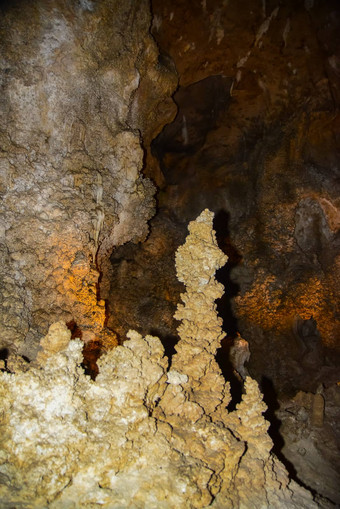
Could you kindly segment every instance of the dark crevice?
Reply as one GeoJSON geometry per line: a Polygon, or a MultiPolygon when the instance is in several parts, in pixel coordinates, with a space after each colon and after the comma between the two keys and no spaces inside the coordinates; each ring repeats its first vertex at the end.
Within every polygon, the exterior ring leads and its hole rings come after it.
{"type": "Polygon", "coordinates": [[[176,351],[175,347],[179,340],[177,336],[169,334],[165,335],[159,330],[157,329],[151,329],[150,334],[159,338],[162,343],[163,346],[165,351],[165,356],[168,358],[169,362],[169,367],[170,369],[172,358],[172,357],[176,352],[176,351]]]}
{"type": "Polygon", "coordinates": [[[242,260],[242,256],[232,242],[229,228],[230,214],[225,210],[220,210],[215,215],[213,223],[213,227],[216,233],[216,238],[218,246],[228,257],[227,263],[216,272],[216,279],[224,286],[225,290],[223,296],[216,301],[217,311],[223,322],[222,328],[228,336],[222,340],[221,346],[218,350],[216,356],[216,360],[220,368],[225,379],[230,382],[231,400],[228,406],[228,411],[232,411],[236,409],[236,405],[241,402],[243,391],[243,382],[235,371],[235,368],[230,359],[230,350],[233,345],[233,341],[239,331],[237,319],[232,309],[232,299],[238,294],[240,289],[239,285],[233,282],[230,275],[233,268],[237,266],[242,260]]]}
{"type": "Polygon", "coordinates": [[[238,327],[237,318],[234,314],[232,308],[231,300],[239,293],[240,287],[237,283],[233,282],[230,276],[232,269],[241,263],[242,257],[232,242],[229,228],[230,216],[229,212],[220,209],[215,215],[213,223],[213,227],[216,233],[216,239],[219,247],[228,257],[227,263],[216,272],[216,279],[224,286],[225,291],[222,297],[217,300],[217,310],[219,315],[223,321],[223,330],[227,333],[229,337],[234,337],[238,331],[238,327]]]}
{"type": "Polygon", "coordinates": [[[103,351],[102,343],[99,341],[92,341],[84,343],[83,352],[82,350],[83,356],[83,361],[81,365],[84,370],[85,374],[90,376],[92,380],[95,380],[99,372],[99,368],[98,367],[97,362],[101,355],[102,355],[103,351]]]}
{"type": "Polygon", "coordinates": [[[236,410],[236,405],[241,402],[243,391],[243,383],[240,379],[235,372],[234,367],[230,360],[229,352],[233,342],[232,338],[227,337],[222,340],[221,348],[217,349],[216,360],[219,366],[226,381],[229,381],[230,387],[231,400],[227,408],[229,412],[236,410]]]}
{"type": "Polygon", "coordinates": [[[0,361],[4,361],[5,366],[5,370],[7,370],[7,361],[9,354],[9,350],[7,348],[3,348],[1,349],[0,350],[0,361]]]}
{"type": "Polygon", "coordinates": [[[167,185],[178,183],[177,168],[164,163],[165,154],[171,154],[180,158],[194,156],[203,145],[209,132],[215,128],[218,118],[228,109],[230,101],[229,91],[231,83],[231,79],[221,75],[216,75],[205,78],[186,87],[179,87],[173,97],[174,101],[178,107],[178,111],[174,121],[165,126],[161,132],[151,143],[151,149],[152,153],[159,161],[161,169],[167,181],[167,185]]]}
{"type": "Polygon", "coordinates": [[[264,414],[265,419],[270,423],[268,433],[273,442],[273,446],[272,451],[283,465],[284,465],[289,475],[289,478],[305,489],[311,492],[314,498],[318,495],[315,490],[301,481],[293,464],[286,458],[282,452],[285,443],[280,431],[281,423],[276,414],[280,407],[276,390],[275,390],[274,385],[271,379],[265,376],[263,376],[260,383],[260,388],[263,395],[263,399],[267,406],[267,410],[264,414]]]}
{"type": "MultiPolygon", "coordinates": [[[[103,347],[102,342],[98,340],[84,342],[83,351],[82,349],[83,360],[81,366],[84,370],[85,374],[90,376],[92,380],[95,380],[99,372],[97,362],[99,358],[103,353],[103,347]]],[[[74,320],[72,320],[66,324],[71,332],[71,339],[79,338],[81,341],[83,337],[83,333],[82,331],[74,320]]]]}

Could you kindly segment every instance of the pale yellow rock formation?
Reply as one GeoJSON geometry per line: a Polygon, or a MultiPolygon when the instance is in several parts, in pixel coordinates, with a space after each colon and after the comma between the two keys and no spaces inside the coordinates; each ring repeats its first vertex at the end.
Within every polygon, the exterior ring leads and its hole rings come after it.
{"type": "Polygon", "coordinates": [[[218,247],[212,226],[213,213],[206,209],[196,220],[190,223],[189,228],[190,234],[187,238],[185,244],[178,249],[176,256],[177,278],[186,285],[186,293],[181,295],[184,304],[179,304],[174,318],[182,321],[178,331],[181,339],[176,346],[177,353],[172,358],[172,369],[188,377],[187,381],[181,390],[179,385],[170,384],[165,396],[167,414],[173,406],[175,414],[187,415],[192,419],[200,418],[204,414],[212,415],[222,404],[226,407],[230,400],[229,387],[226,391],[225,383],[215,359],[215,353],[225,335],[221,328],[222,320],[217,316],[215,300],[223,295],[223,286],[215,280],[214,275],[217,269],[224,265],[228,259],[218,247]],[[183,403],[178,407],[179,401],[183,399],[183,403]]]}
{"type": "Polygon", "coordinates": [[[45,354],[50,355],[58,352],[64,350],[67,346],[71,338],[71,332],[67,327],[64,322],[56,322],[50,326],[48,333],[40,342],[40,344],[43,349],[45,354]]]}
{"type": "Polygon", "coordinates": [[[181,337],[170,370],[160,339],[130,331],[127,342],[102,356],[99,361],[99,373],[95,381],[84,375],[80,340],[67,340],[67,331],[62,324],[54,324],[43,342],[43,361],[23,373],[0,372],[0,498],[3,507],[67,509],[100,507],[114,509],[131,508],[159,509],[216,508],[317,508],[310,493],[290,481],[284,468],[270,452],[272,444],[267,434],[268,424],[262,416],[265,406],[256,382],[248,377],[245,384],[245,395],[235,411],[228,414],[225,407],[230,398],[229,390],[214,359],[215,352],[223,335],[213,302],[222,290],[214,278],[215,271],[226,259],[218,249],[212,227],[212,214],[206,210],[189,226],[190,234],[186,243],[178,252],[176,263],[179,276],[188,287],[176,316],[183,321],[179,329],[181,337]]]}

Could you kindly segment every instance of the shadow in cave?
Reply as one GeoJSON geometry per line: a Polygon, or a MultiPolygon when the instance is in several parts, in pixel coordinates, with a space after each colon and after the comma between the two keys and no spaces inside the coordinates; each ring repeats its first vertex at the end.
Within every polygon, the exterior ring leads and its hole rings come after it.
{"type": "MultiPolygon", "coordinates": [[[[83,359],[81,366],[84,370],[85,375],[89,375],[92,380],[95,380],[99,372],[97,362],[103,352],[103,346],[101,341],[92,340],[88,342],[84,342],[82,351],[83,359]]],[[[74,320],[71,320],[66,324],[71,333],[71,339],[75,339],[77,338],[83,341],[83,333],[74,320]]]]}
{"type": "Polygon", "coordinates": [[[170,334],[164,335],[161,331],[156,329],[151,329],[150,334],[159,338],[164,348],[165,354],[169,361],[169,370],[171,366],[172,357],[176,352],[176,351],[175,347],[179,340],[179,337],[170,334]]]}
{"type": "Polygon", "coordinates": [[[1,349],[0,350],[0,361],[4,361],[5,367],[6,368],[2,368],[6,370],[7,368],[7,361],[9,354],[9,350],[7,348],[3,348],[1,349]]]}
{"type": "Polygon", "coordinates": [[[243,391],[243,383],[240,379],[235,372],[234,367],[231,362],[229,355],[230,349],[233,344],[233,338],[226,337],[222,340],[221,347],[217,351],[216,356],[216,360],[221,370],[223,376],[230,384],[230,388],[231,400],[227,408],[228,412],[232,412],[236,409],[236,405],[241,402],[243,391]]]}
{"type": "MultiPolygon", "coordinates": [[[[3,365],[2,369],[0,366],[0,371],[4,371],[7,372],[12,373],[13,371],[10,365],[10,357],[11,353],[9,349],[7,348],[3,348],[1,349],[0,350],[0,361],[3,361],[3,365]]],[[[14,352],[15,357],[22,360],[28,365],[31,361],[27,356],[20,354],[15,354],[14,352]]]]}
{"type": "Polygon", "coordinates": [[[230,91],[233,79],[222,75],[213,75],[185,86],[179,86],[173,96],[174,101],[178,108],[177,114],[173,121],[166,125],[157,137],[152,141],[151,150],[154,157],[158,160],[167,184],[177,184],[183,175],[181,175],[180,165],[164,163],[166,154],[189,157],[194,155],[202,147],[209,132],[215,129],[219,118],[228,108],[231,102],[230,91]]]}
{"type": "Polygon", "coordinates": [[[223,330],[227,333],[229,337],[235,337],[238,329],[237,319],[233,312],[231,304],[231,299],[239,293],[240,288],[238,284],[232,281],[230,276],[232,269],[240,263],[242,259],[241,255],[232,243],[230,235],[229,226],[230,214],[224,210],[220,210],[215,216],[213,223],[213,227],[216,233],[216,238],[219,248],[228,256],[228,260],[226,264],[216,272],[216,279],[225,287],[225,292],[223,296],[217,300],[217,310],[219,315],[223,321],[223,330]]]}
{"type": "Polygon", "coordinates": [[[283,465],[284,465],[289,474],[289,478],[293,480],[301,486],[312,493],[314,498],[317,494],[315,490],[301,481],[293,464],[283,455],[282,450],[285,442],[280,432],[281,422],[276,415],[275,412],[280,407],[274,385],[271,379],[265,376],[263,376],[260,383],[260,388],[263,395],[263,400],[267,406],[267,410],[264,414],[265,419],[270,423],[268,433],[273,442],[273,446],[272,451],[283,465]]]}
{"type": "Polygon", "coordinates": [[[213,227],[216,233],[216,238],[218,246],[228,257],[228,262],[220,269],[216,273],[216,279],[225,287],[225,292],[223,296],[216,301],[217,311],[223,322],[223,330],[227,333],[227,337],[222,340],[221,347],[217,350],[216,358],[223,375],[226,380],[230,382],[231,394],[232,399],[228,407],[228,411],[233,411],[241,400],[243,389],[243,383],[236,374],[230,358],[230,350],[233,345],[233,339],[237,336],[238,328],[237,319],[233,312],[230,300],[238,294],[240,288],[238,284],[232,281],[230,274],[232,269],[241,262],[242,256],[231,242],[229,227],[230,215],[226,210],[221,210],[214,215],[213,227]]]}
{"type": "Polygon", "coordinates": [[[24,0],[0,0],[0,13],[5,14],[8,9],[18,8],[19,7],[20,8],[23,1],[24,0]]]}
{"type": "Polygon", "coordinates": [[[96,341],[92,341],[88,343],[84,343],[83,350],[82,349],[83,357],[83,361],[81,365],[84,370],[85,375],[89,375],[92,380],[95,380],[99,372],[99,368],[97,364],[98,359],[99,359],[103,352],[102,343],[96,341]]]}
{"type": "Polygon", "coordinates": [[[263,395],[263,400],[267,406],[267,410],[264,414],[265,419],[270,423],[270,426],[268,432],[273,442],[273,447],[272,451],[285,466],[287,469],[291,477],[296,477],[296,472],[292,464],[285,459],[281,451],[284,445],[284,440],[280,433],[281,421],[276,417],[275,411],[279,409],[279,405],[275,388],[272,380],[265,376],[262,376],[260,384],[260,388],[263,395]]]}

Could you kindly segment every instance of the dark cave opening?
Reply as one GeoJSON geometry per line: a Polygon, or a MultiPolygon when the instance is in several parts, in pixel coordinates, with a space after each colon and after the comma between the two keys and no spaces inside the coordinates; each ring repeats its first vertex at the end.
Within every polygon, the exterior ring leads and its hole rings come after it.
{"type": "Polygon", "coordinates": [[[175,154],[179,156],[184,155],[193,156],[203,145],[208,134],[215,129],[219,118],[223,112],[227,110],[230,102],[230,97],[229,92],[232,80],[226,76],[220,75],[210,76],[184,87],[180,86],[172,97],[178,108],[176,117],[171,123],[166,125],[158,136],[151,142],[151,149],[154,156],[159,160],[161,169],[165,177],[167,186],[177,182],[176,167],[167,165],[163,158],[168,154],[175,154]]]}
{"type": "Polygon", "coordinates": [[[4,365],[4,368],[1,368],[5,370],[7,369],[7,360],[9,355],[9,351],[8,348],[4,348],[0,349],[0,361],[3,361],[4,365]]]}

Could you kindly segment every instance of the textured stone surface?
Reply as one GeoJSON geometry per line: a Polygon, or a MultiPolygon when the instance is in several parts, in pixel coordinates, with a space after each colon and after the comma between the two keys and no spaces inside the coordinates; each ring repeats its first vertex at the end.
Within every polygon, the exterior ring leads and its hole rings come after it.
{"type": "MultiPolygon", "coordinates": [[[[219,245],[229,257],[229,264],[217,276],[228,290],[217,306],[229,337],[224,339],[225,350],[218,352],[218,359],[228,377],[233,368],[227,364],[228,349],[237,331],[248,341],[251,354],[247,369],[264,387],[272,382],[267,398],[269,404],[278,407],[273,392],[292,395],[299,390],[315,392],[321,382],[329,387],[338,382],[340,361],[339,356],[339,102],[340,25],[338,0],[306,2],[302,0],[266,1],[211,0],[199,2],[179,0],[153,0],[153,33],[161,49],[172,57],[179,72],[180,86],[174,97],[178,107],[178,115],[153,144],[154,153],[160,158],[164,182],[158,197],[159,213],[151,228],[151,236],[140,246],[121,246],[112,257],[114,266],[109,321],[122,334],[134,325],[142,334],[156,333],[172,354],[177,324],[172,315],[182,285],[175,280],[172,261],[177,246],[183,242],[185,234],[183,225],[206,207],[216,212],[215,223],[219,245]],[[317,329],[307,332],[312,314],[317,329]]],[[[328,472],[333,470],[333,441],[324,440],[324,467],[313,469],[317,490],[329,484],[328,472]]],[[[299,463],[299,479],[308,485],[312,475],[304,467],[303,457],[299,463]]],[[[276,429],[277,450],[283,447],[273,410],[269,412],[273,422],[270,434],[276,429]]]]}
{"type": "MultiPolygon", "coordinates": [[[[291,1],[254,3],[231,0],[226,4],[217,0],[199,3],[176,0],[167,3],[153,0],[153,33],[161,48],[173,58],[179,72],[180,86],[174,97],[179,109],[176,120],[166,127],[152,146],[160,160],[165,182],[159,197],[159,216],[147,246],[127,253],[131,270],[147,271],[152,291],[163,302],[150,307],[147,320],[143,320],[143,307],[137,305],[148,293],[148,283],[142,283],[140,292],[136,280],[115,275],[112,287],[119,286],[111,300],[115,323],[130,304],[141,331],[148,332],[152,314],[168,316],[173,304],[172,296],[180,291],[178,283],[171,280],[171,268],[163,280],[164,260],[174,253],[176,243],[183,234],[183,223],[192,219],[206,206],[216,213],[218,240],[231,259],[231,268],[220,275],[231,291],[219,306],[226,332],[233,335],[238,330],[251,346],[250,371],[259,381],[263,375],[272,379],[278,390],[287,391],[299,389],[315,391],[319,383],[327,379],[322,368],[336,362],[339,352],[339,228],[339,115],[339,10],[336,1],[307,3],[291,1]],[[321,340],[312,353],[300,341],[309,341],[296,334],[295,323],[299,320],[309,320],[313,315],[321,340]],[[169,254],[156,248],[163,237],[168,238],[169,254]],[[157,253],[150,265],[148,252],[157,253]]],[[[167,318],[162,331],[164,337],[173,335],[176,324],[167,318]]],[[[126,258],[123,248],[119,257],[126,258]]]]}
{"type": "Polygon", "coordinates": [[[161,338],[170,356],[173,352],[173,346],[177,339],[176,330],[178,323],[173,317],[183,286],[176,278],[175,263],[175,253],[178,246],[185,241],[185,225],[175,223],[159,213],[154,218],[150,234],[144,243],[136,245],[131,243],[118,247],[113,253],[111,257],[112,268],[111,287],[108,299],[108,326],[117,332],[123,342],[128,330],[133,327],[144,335],[151,332],[161,338]]]}
{"type": "Polygon", "coordinates": [[[1,56],[0,67],[1,85],[0,108],[1,114],[0,137],[0,274],[1,280],[0,347],[10,347],[29,357],[34,357],[39,338],[47,332],[48,323],[58,320],[73,321],[84,334],[91,330],[98,337],[106,321],[104,300],[107,296],[108,260],[113,248],[128,241],[144,239],[148,232],[147,221],[154,212],[154,185],[142,175],[143,158],[142,139],[151,139],[173,115],[175,107],[169,97],[178,80],[174,71],[161,64],[157,47],[149,32],[151,17],[148,1],[67,1],[59,0],[47,2],[37,0],[32,2],[9,2],[1,4],[0,26],[1,56]]]}
{"type": "Polygon", "coordinates": [[[230,400],[229,390],[226,391],[225,384],[219,368],[215,360],[216,351],[225,335],[221,329],[222,321],[217,315],[215,300],[223,295],[223,286],[214,279],[215,271],[226,263],[227,258],[218,247],[216,242],[215,233],[212,229],[213,213],[205,209],[195,222],[191,222],[189,226],[190,233],[184,245],[179,247],[176,254],[176,262],[177,278],[186,285],[186,293],[180,295],[183,303],[178,305],[175,318],[182,323],[178,328],[178,332],[181,339],[175,346],[176,354],[172,356],[171,369],[187,377],[187,382],[180,387],[170,384],[165,395],[167,413],[172,406],[175,414],[184,414],[192,412],[201,418],[203,408],[208,415],[212,415],[222,406],[226,407],[230,400]]]}
{"type": "Polygon", "coordinates": [[[340,428],[339,424],[340,410],[340,385],[332,384],[320,394],[306,393],[301,391],[293,398],[280,401],[280,406],[277,412],[277,417],[281,423],[280,431],[284,441],[282,452],[289,462],[293,464],[299,478],[314,490],[333,501],[337,507],[340,503],[340,496],[338,487],[340,483],[340,469],[339,448],[340,428]],[[318,474],[321,470],[323,475],[318,474]]]}
{"type": "Polygon", "coordinates": [[[195,508],[294,507],[299,508],[328,507],[325,503],[315,504],[310,493],[289,480],[286,470],[270,452],[272,443],[267,433],[268,424],[262,414],[266,408],[256,382],[247,376],[243,399],[235,411],[228,414],[225,408],[230,392],[213,358],[222,334],[214,303],[222,289],[214,277],[215,270],[227,259],[217,246],[212,226],[212,213],[206,210],[189,226],[190,234],[186,243],[178,253],[176,262],[178,276],[187,286],[177,312],[182,322],[179,329],[181,337],[170,370],[160,339],[131,331],[126,342],[102,356],[99,362],[99,374],[94,382],[80,368],[82,343],[77,339],[65,342],[67,328],[60,323],[51,326],[48,336],[42,340],[45,356],[40,365],[15,374],[1,373],[0,452],[0,498],[4,507],[41,508],[109,507],[114,508],[195,508]]]}

